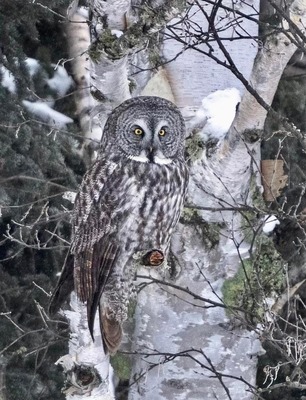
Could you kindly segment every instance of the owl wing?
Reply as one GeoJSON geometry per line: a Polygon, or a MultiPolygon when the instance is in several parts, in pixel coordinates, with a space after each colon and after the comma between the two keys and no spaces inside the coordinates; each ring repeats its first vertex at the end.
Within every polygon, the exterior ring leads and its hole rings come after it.
{"type": "Polygon", "coordinates": [[[76,292],[81,301],[87,302],[88,325],[92,336],[95,316],[100,298],[117,259],[120,245],[115,239],[117,226],[116,222],[119,211],[119,205],[123,200],[120,195],[121,181],[125,178],[117,164],[110,162],[104,158],[100,158],[85,175],[75,202],[74,213],[74,235],[68,255],[63,269],[55,290],[51,298],[49,309],[51,315],[58,310],[65,298],[73,289],[73,280],[76,292]]]}

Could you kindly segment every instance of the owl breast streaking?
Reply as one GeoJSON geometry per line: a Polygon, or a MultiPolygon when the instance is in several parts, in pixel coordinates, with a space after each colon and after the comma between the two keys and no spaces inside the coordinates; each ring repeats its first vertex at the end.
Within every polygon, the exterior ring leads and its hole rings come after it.
{"type": "Polygon", "coordinates": [[[73,276],[75,290],[79,299],[87,304],[88,325],[92,336],[95,314],[99,308],[101,332],[105,350],[114,353],[120,345],[122,334],[122,324],[127,317],[127,307],[133,292],[136,269],[135,262],[135,255],[157,249],[154,257],[167,257],[172,233],[178,221],[183,204],[188,181],[188,172],[184,159],[185,124],[181,114],[175,105],[164,99],[156,97],[137,97],[124,102],[113,111],[106,122],[101,143],[101,150],[97,160],[85,175],[75,202],[73,222],[73,238],[70,251],[57,286],[51,300],[50,312],[54,313],[59,307],[65,295],[74,286],[71,282],[73,276]]]}

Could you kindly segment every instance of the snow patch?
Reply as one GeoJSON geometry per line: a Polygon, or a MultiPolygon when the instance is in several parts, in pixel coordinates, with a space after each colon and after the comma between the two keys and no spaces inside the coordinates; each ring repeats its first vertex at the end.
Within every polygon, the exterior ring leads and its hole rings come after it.
{"type": "Polygon", "coordinates": [[[30,76],[31,77],[32,77],[41,69],[41,65],[40,65],[39,61],[33,58],[26,58],[25,60],[25,64],[30,76]]]}
{"type": "Polygon", "coordinates": [[[11,93],[16,93],[16,84],[14,75],[5,67],[3,65],[0,67],[1,85],[4,87],[11,93]]]}
{"type": "Polygon", "coordinates": [[[237,104],[240,102],[241,98],[239,90],[235,88],[228,88],[224,90],[218,90],[210,94],[202,100],[202,104],[193,117],[190,122],[190,129],[196,129],[200,135],[204,140],[213,139],[219,140],[225,136],[229,129],[235,117],[237,104]]]}
{"type": "Polygon", "coordinates": [[[55,70],[53,77],[49,79],[46,81],[49,87],[61,97],[65,95],[73,84],[73,81],[71,76],[69,76],[66,70],[63,66],[57,66],[54,64],[52,64],[55,70]]]}
{"type": "Polygon", "coordinates": [[[112,29],[111,32],[111,34],[115,35],[117,38],[121,37],[123,35],[123,31],[115,29],[112,29]]]}
{"type": "Polygon", "coordinates": [[[31,102],[23,99],[22,103],[29,113],[30,113],[42,120],[57,128],[65,128],[66,124],[73,123],[73,119],[57,111],[52,109],[46,102],[39,101],[35,102],[31,102]]]}
{"type": "Polygon", "coordinates": [[[267,215],[265,218],[264,224],[263,227],[263,234],[264,232],[267,236],[268,235],[274,230],[276,226],[280,224],[280,221],[275,217],[277,216],[271,215],[267,215]]]}

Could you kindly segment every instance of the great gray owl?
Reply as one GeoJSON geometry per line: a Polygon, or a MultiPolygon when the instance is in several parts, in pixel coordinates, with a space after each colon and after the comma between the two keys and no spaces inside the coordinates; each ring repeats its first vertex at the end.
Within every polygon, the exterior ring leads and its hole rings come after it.
{"type": "Polygon", "coordinates": [[[151,265],[158,264],[168,253],[171,235],[178,221],[185,196],[188,180],[188,172],[184,159],[184,149],[185,127],[182,115],[174,104],[162,98],[145,96],[131,99],[124,102],[111,113],[106,123],[101,141],[101,149],[97,160],[85,175],[75,202],[73,222],[74,233],[70,251],[57,286],[51,300],[50,313],[57,311],[65,295],[73,289],[72,276],[74,277],[74,286],[78,297],[87,304],[88,325],[92,336],[95,314],[99,307],[101,333],[105,350],[114,353],[120,345],[122,334],[122,323],[126,319],[128,303],[132,293],[136,270],[135,255],[154,250],[151,265]]]}

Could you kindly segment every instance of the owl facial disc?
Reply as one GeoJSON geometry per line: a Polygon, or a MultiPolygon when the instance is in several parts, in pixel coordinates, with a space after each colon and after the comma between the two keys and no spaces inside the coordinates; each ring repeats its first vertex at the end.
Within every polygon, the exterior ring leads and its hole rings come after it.
{"type": "Polygon", "coordinates": [[[132,130],[135,135],[139,138],[141,149],[139,155],[129,155],[128,158],[138,162],[147,163],[153,163],[161,165],[167,165],[172,163],[172,159],[165,156],[162,151],[160,139],[161,131],[163,135],[166,133],[166,129],[168,129],[168,123],[164,118],[155,125],[154,121],[147,121],[143,118],[139,118],[134,121],[132,130]]]}

